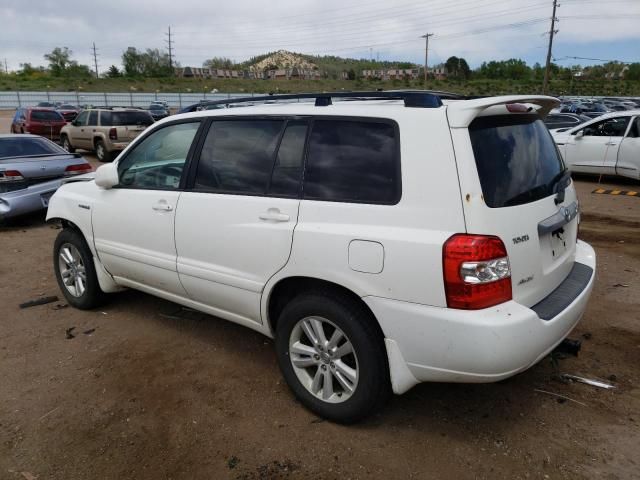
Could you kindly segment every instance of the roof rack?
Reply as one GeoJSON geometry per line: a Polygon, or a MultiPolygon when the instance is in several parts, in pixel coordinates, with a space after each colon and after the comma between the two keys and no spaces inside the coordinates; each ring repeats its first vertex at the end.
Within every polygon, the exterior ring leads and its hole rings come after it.
{"type": "Polygon", "coordinates": [[[313,93],[268,95],[252,97],[243,97],[218,100],[202,101],[199,105],[227,105],[241,103],[264,102],[270,102],[284,100],[314,99],[317,107],[332,105],[332,99],[337,98],[351,100],[376,100],[380,99],[395,100],[403,100],[405,107],[430,108],[437,108],[443,105],[441,99],[464,99],[465,97],[452,93],[432,91],[422,91],[414,90],[410,91],[399,90],[395,91],[329,92],[313,93]]]}

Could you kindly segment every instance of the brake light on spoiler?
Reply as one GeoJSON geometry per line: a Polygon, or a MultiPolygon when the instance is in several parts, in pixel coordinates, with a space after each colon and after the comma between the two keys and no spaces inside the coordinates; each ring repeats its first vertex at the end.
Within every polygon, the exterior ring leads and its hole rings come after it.
{"type": "Polygon", "coordinates": [[[486,308],[512,299],[511,273],[509,260],[504,243],[498,237],[481,235],[457,234],[449,238],[445,243],[443,249],[443,270],[447,303],[448,308],[466,309],[470,310],[486,308]]]}

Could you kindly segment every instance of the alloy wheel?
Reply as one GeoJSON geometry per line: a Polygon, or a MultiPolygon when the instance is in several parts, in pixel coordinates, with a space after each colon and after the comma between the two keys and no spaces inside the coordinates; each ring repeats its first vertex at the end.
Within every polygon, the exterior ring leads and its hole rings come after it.
{"type": "Polygon", "coordinates": [[[77,248],[73,245],[69,243],[65,243],[59,248],[58,259],[59,270],[62,282],[69,293],[75,297],[79,297],[83,295],[86,289],[87,279],[86,270],[81,256],[77,248]]]}
{"type": "Polygon", "coordinates": [[[289,357],[295,373],[302,385],[315,397],[329,403],[340,403],[349,399],[354,393],[357,387],[359,375],[358,361],[356,353],[351,342],[345,333],[334,323],[322,317],[312,316],[299,320],[292,330],[289,341],[289,357]]]}

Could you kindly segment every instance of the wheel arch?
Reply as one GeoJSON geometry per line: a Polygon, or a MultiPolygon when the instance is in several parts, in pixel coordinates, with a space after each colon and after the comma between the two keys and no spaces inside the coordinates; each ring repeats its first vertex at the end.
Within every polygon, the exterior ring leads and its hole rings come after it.
{"type": "Polygon", "coordinates": [[[384,333],[380,325],[373,312],[360,296],[351,289],[337,283],[327,280],[309,276],[290,276],[279,279],[268,291],[263,307],[263,311],[265,322],[265,327],[271,336],[275,336],[278,318],[280,313],[288,301],[303,293],[317,291],[331,292],[332,294],[339,295],[349,298],[366,312],[377,329],[381,339],[384,339],[384,333]]]}

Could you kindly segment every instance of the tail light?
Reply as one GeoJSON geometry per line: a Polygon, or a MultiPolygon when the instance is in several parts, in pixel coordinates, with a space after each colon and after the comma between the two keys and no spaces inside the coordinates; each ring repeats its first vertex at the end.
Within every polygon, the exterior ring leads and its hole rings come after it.
{"type": "Polygon", "coordinates": [[[117,140],[117,129],[115,128],[111,128],[109,131],[109,139],[113,140],[117,140]]]}
{"type": "Polygon", "coordinates": [[[445,243],[443,249],[443,267],[447,307],[452,308],[472,310],[486,308],[512,299],[511,275],[510,264],[504,243],[498,237],[479,235],[457,234],[449,238],[445,243]]]}
{"type": "Polygon", "coordinates": [[[87,163],[82,164],[78,164],[70,165],[65,168],[64,176],[68,177],[85,173],[92,171],[91,165],[87,163]]]}
{"type": "Polygon", "coordinates": [[[4,171],[0,171],[0,182],[4,183],[6,182],[10,182],[23,181],[24,179],[23,175],[19,171],[15,170],[6,170],[4,171]]]}

